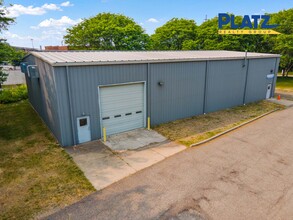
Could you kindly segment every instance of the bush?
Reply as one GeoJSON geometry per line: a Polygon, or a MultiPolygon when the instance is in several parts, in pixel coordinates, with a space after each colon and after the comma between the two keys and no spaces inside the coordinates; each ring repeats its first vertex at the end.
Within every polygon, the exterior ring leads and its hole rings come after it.
{"type": "Polygon", "coordinates": [[[5,88],[1,91],[0,92],[0,103],[4,104],[16,102],[27,99],[28,98],[28,94],[26,85],[20,85],[15,87],[5,88]]]}

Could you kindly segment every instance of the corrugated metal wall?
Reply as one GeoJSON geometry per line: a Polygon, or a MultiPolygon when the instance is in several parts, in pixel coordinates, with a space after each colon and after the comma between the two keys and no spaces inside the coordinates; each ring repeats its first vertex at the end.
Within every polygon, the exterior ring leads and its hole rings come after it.
{"type": "Polygon", "coordinates": [[[246,66],[243,66],[245,60],[228,60],[226,61],[214,61],[208,62],[207,80],[206,99],[205,113],[216,111],[220,109],[225,109],[234,106],[243,104],[244,89],[245,85],[246,73],[246,66]]]}
{"type": "MultiPolygon", "coordinates": [[[[70,109],[69,97],[67,84],[66,69],[65,67],[57,67],[59,68],[54,68],[55,79],[56,85],[56,90],[58,99],[58,103],[60,111],[59,110],[60,124],[60,130],[62,131],[61,144],[63,146],[69,146],[74,144],[73,139],[72,125],[72,121],[70,109]]],[[[77,126],[75,122],[73,126],[77,126]]]]}
{"type": "MultiPolygon", "coordinates": [[[[25,75],[28,92],[29,100],[32,105],[36,110],[37,112],[41,112],[41,109],[38,108],[41,106],[40,103],[38,105],[37,101],[41,101],[42,100],[38,97],[40,93],[39,91],[40,91],[38,80],[39,79],[30,79],[26,73],[25,75]]],[[[35,57],[31,55],[28,55],[23,61],[29,64],[30,65],[35,65],[36,61],[35,62],[35,57]]]]}
{"type": "Polygon", "coordinates": [[[60,118],[62,118],[61,125],[61,129],[63,132],[62,137],[62,145],[65,146],[77,144],[77,138],[76,118],[83,115],[90,116],[91,126],[91,135],[93,140],[101,138],[100,121],[99,117],[100,113],[99,111],[98,88],[99,85],[104,85],[124,83],[130,82],[145,81],[147,80],[147,64],[139,64],[135,65],[122,65],[98,66],[68,67],[68,78],[71,92],[72,112],[72,116],[70,119],[70,110],[69,105],[66,72],[66,67],[55,67],[55,73],[57,85],[57,89],[60,99],[60,112],[61,110],[60,118]],[[72,121],[75,132],[75,144],[73,141],[71,125],[72,121]]]}
{"type": "Polygon", "coordinates": [[[279,70],[280,58],[275,58],[275,67],[274,69],[275,73],[274,71],[275,76],[273,80],[273,84],[271,97],[274,97],[275,90],[277,81],[277,75],[279,70]]]}
{"type": "Polygon", "coordinates": [[[28,56],[25,61],[32,65],[36,65],[39,72],[39,78],[31,78],[26,75],[26,80],[28,89],[29,97],[30,102],[34,108],[38,113],[52,132],[58,141],[61,142],[61,133],[58,114],[59,112],[57,103],[57,99],[55,87],[55,83],[53,71],[53,67],[37,58],[33,58],[32,56],[28,56]]]}
{"type": "Polygon", "coordinates": [[[268,59],[249,59],[248,61],[240,60],[163,63],[151,64],[132,64],[118,65],[67,67],[53,67],[42,61],[36,59],[40,74],[40,79],[27,79],[31,103],[63,146],[78,144],[77,135],[76,118],[82,116],[90,116],[91,132],[92,140],[101,138],[98,86],[143,81],[147,82],[147,116],[151,116],[151,124],[155,125],[166,122],[227,108],[249,102],[265,99],[267,84],[273,83],[273,95],[275,79],[266,79],[267,74],[270,74],[271,70],[276,74],[279,61],[278,57],[268,59]],[[160,87],[159,82],[164,83],[160,87]]]}
{"type": "MultiPolygon", "coordinates": [[[[278,58],[272,58],[268,59],[253,59],[249,60],[248,72],[247,81],[247,86],[246,90],[245,103],[253,102],[261,100],[266,98],[267,85],[270,83],[273,83],[276,78],[276,76],[278,69],[278,58]],[[267,79],[266,76],[271,73],[275,75],[275,79],[267,79]]],[[[273,86],[273,92],[274,90],[274,84],[273,86]]]]}
{"type": "Polygon", "coordinates": [[[150,106],[151,112],[151,124],[154,125],[182,118],[189,117],[203,113],[205,77],[206,62],[183,62],[181,63],[172,63],[150,64],[150,98],[151,102],[150,106]],[[162,87],[157,83],[162,82],[162,87]]]}

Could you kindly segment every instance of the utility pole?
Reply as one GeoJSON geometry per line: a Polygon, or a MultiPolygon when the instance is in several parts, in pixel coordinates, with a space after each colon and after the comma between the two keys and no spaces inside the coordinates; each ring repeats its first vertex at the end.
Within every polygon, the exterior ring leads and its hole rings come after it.
{"type": "Polygon", "coordinates": [[[31,39],[32,45],[33,50],[34,48],[34,46],[33,39],[31,39]]]}
{"type": "Polygon", "coordinates": [[[205,23],[208,19],[207,18],[207,16],[206,14],[204,21],[205,23]]]}

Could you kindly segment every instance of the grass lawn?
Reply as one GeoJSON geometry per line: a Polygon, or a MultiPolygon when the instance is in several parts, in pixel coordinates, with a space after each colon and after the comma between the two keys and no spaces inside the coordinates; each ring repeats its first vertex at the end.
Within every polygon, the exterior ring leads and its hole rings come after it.
{"type": "Polygon", "coordinates": [[[283,109],[283,106],[266,101],[261,101],[259,102],[253,103],[220,111],[192,117],[171,122],[160,125],[153,128],[155,130],[170,139],[170,140],[177,141],[187,146],[199,142],[231,128],[251,119],[261,115],[267,112],[278,109],[283,109]]]}
{"type": "Polygon", "coordinates": [[[80,170],[74,163],[71,158],[58,144],[33,110],[27,100],[12,104],[0,104],[0,113],[1,117],[0,130],[0,219],[29,219],[41,214],[60,208],[77,201],[95,190],[80,170]]]}
{"type": "Polygon", "coordinates": [[[277,79],[276,88],[277,90],[282,91],[289,92],[293,92],[293,77],[278,77],[277,79]]]}

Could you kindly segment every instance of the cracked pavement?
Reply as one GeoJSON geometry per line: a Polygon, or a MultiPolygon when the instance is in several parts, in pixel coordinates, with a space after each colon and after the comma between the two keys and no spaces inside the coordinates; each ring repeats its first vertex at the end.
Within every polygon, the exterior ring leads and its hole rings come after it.
{"type": "Polygon", "coordinates": [[[276,112],[210,142],[195,148],[188,149],[157,164],[141,171],[85,198],[79,202],[57,212],[45,219],[176,219],[283,219],[292,219],[293,211],[293,107],[282,111],[276,112]],[[190,214],[189,218],[185,217],[190,214]]]}

